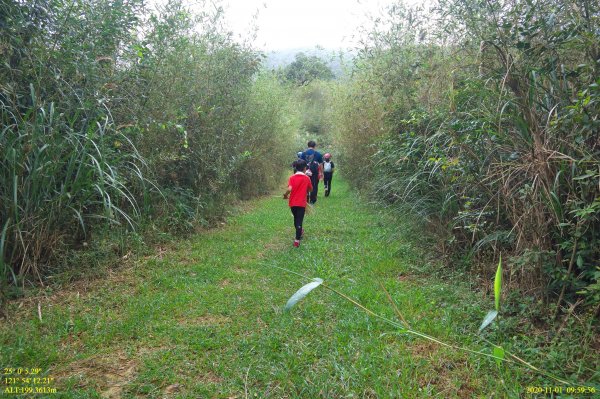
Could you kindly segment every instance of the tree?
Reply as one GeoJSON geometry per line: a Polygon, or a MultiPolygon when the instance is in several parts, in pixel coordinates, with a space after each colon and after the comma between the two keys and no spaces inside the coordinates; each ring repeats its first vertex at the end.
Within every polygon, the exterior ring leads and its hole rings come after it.
{"type": "Polygon", "coordinates": [[[284,70],[284,75],[287,80],[295,83],[298,85],[305,85],[316,79],[325,80],[330,80],[334,78],[334,74],[329,67],[323,60],[316,56],[308,56],[301,52],[295,55],[295,61],[288,65],[284,70]]]}

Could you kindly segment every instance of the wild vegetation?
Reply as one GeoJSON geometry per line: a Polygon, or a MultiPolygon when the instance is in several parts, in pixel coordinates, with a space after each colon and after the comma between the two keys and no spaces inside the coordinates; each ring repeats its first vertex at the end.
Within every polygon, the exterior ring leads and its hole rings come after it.
{"type": "Polygon", "coordinates": [[[178,376],[164,371],[172,363],[210,376],[197,384],[185,375],[187,395],[253,395],[342,396],[359,392],[367,398],[406,394],[405,386],[417,397],[446,394],[475,395],[521,396],[524,384],[581,383],[600,388],[597,359],[600,294],[600,5],[590,0],[439,0],[427,8],[395,4],[365,32],[362,46],[351,68],[337,75],[318,57],[299,53],[289,65],[268,72],[263,55],[247,43],[236,42],[222,24],[223,10],[206,1],[187,8],[182,0],[170,0],[154,10],[142,0],[43,0],[0,3],[0,309],[13,314],[23,305],[28,315],[0,330],[3,355],[16,364],[35,363],[62,372],[67,390],[83,386],[90,395],[107,394],[104,382],[78,380],[73,367],[100,368],[126,359],[135,372],[124,391],[125,395],[168,395],[178,376]],[[304,149],[309,138],[332,154],[343,179],[328,202],[306,219],[316,227],[300,251],[291,253],[285,245],[287,209],[280,199],[266,198],[234,227],[190,238],[190,234],[224,219],[234,202],[273,192],[297,150],[304,149]],[[109,259],[128,260],[131,248],[153,253],[153,242],[183,240],[185,246],[163,259],[163,248],[123,273],[126,285],[104,286],[83,299],[67,291],[65,298],[14,301],[28,285],[52,283],[60,271],[86,277],[109,259]],[[275,307],[297,288],[280,268],[327,281],[323,286],[342,288],[359,302],[309,304],[300,319],[287,318],[275,307]],[[366,316],[353,314],[356,303],[365,303],[366,316]],[[359,205],[369,198],[384,214],[359,205]],[[197,362],[190,357],[205,351],[213,356],[197,362]],[[116,316],[106,314],[104,306],[117,308],[116,316]],[[84,349],[73,355],[69,344],[84,349]],[[390,308],[400,320],[391,322],[390,308]]]}
{"type": "Polygon", "coordinates": [[[176,232],[189,231],[222,213],[225,202],[268,192],[279,179],[298,128],[288,96],[274,77],[259,73],[261,55],[247,46],[236,44],[220,26],[221,10],[193,13],[178,0],[172,0],[158,10],[149,11],[141,0],[117,2],[68,0],[70,1],[2,2],[2,22],[0,78],[0,229],[0,282],[4,296],[9,293],[8,286],[20,285],[33,276],[42,281],[66,250],[100,240],[92,234],[125,234],[146,229],[176,232]]]}
{"type": "MultiPolygon", "coordinates": [[[[363,396],[372,398],[479,397],[524,397],[528,386],[544,385],[545,377],[509,363],[498,367],[494,359],[446,347],[410,334],[362,312],[359,308],[328,291],[317,289],[288,312],[283,309],[287,299],[308,280],[280,269],[324,279],[326,284],[390,320],[396,317],[386,291],[412,329],[425,332],[445,342],[478,350],[489,346],[475,334],[489,300],[474,295],[468,283],[434,279],[416,272],[429,262],[423,255],[422,239],[406,220],[393,224],[386,215],[356,200],[355,191],[342,180],[335,180],[331,197],[322,200],[305,221],[306,237],[300,249],[290,246],[293,236],[288,207],[280,196],[252,200],[243,214],[228,218],[226,226],[181,240],[162,253],[154,253],[99,281],[45,297],[29,298],[19,304],[10,302],[10,310],[20,315],[0,324],[0,357],[6,365],[35,365],[56,381],[57,397],[186,398],[222,397],[299,398],[363,396]]],[[[594,352],[573,360],[583,367],[593,367],[594,352]]],[[[527,354],[526,359],[538,367],[542,359],[527,354]]]]}
{"type": "Polygon", "coordinates": [[[340,86],[342,100],[337,105],[337,138],[346,164],[361,159],[361,172],[346,175],[355,185],[365,187],[378,201],[403,210],[409,208],[438,228],[439,249],[453,269],[467,269],[484,276],[492,276],[500,254],[504,254],[508,290],[518,290],[526,296],[516,301],[542,300],[550,316],[585,309],[597,318],[600,308],[600,240],[600,123],[599,116],[600,9],[596,1],[508,1],[442,0],[429,10],[394,6],[366,38],[352,79],[340,86]]]}

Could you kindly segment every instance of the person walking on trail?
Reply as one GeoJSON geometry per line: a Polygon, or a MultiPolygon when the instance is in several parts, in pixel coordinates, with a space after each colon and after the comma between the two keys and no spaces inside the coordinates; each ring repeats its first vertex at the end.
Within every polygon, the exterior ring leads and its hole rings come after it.
{"type": "Polygon", "coordinates": [[[315,204],[317,200],[318,189],[319,181],[319,176],[322,172],[322,167],[323,159],[321,153],[315,150],[316,146],[316,141],[311,140],[307,143],[308,149],[302,154],[302,159],[306,161],[308,170],[310,171],[311,175],[310,177],[312,185],[312,190],[310,194],[310,204],[315,204]]]}
{"type": "Polygon", "coordinates": [[[330,196],[332,178],[334,170],[334,164],[331,160],[331,154],[327,153],[324,156],[323,168],[325,196],[326,197],[330,196]]]}
{"type": "Polygon", "coordinates": [[[299,159],[293,163],[295,173],[289,178],[287,190],[283,196],[284,200],[290,198],[288,203],[294,218],[295,238],[293,245],[298,248],[304,233],[303,227],[303,221],[305,214],[307,203],[307,193],[313,190],[311,179],[307,176],[305,174],[307,167],[306,161],[299,159]]]}

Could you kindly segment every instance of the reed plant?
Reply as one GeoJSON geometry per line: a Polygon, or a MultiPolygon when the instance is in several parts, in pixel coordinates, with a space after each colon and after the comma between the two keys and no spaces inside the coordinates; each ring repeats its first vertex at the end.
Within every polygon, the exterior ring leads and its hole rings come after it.
{"type": "Polygon", "coordinates": [[[600,158],[598,109],[599,77],[598,5],[592,2],[524,1],[483,2],[467,0],[441,0],[429,9],[395,4],[366,37],[351,84],[343,89],[347,95],[338,103],[337,140],[354,162],[360,157],[368,192],[379,201],[402,212],[410,211],[429,221],[438,234],[439,250],[451,265],[466,264],[476,274],[490,274],[501,250],[505,255],[507,284],[543,301],[552,315],[571,314],[572,306],[599,314],[597,266],[600,257],[598,235],[600,228],[600,158]],[[381,104],[381,111],[374,115],[372,104],[381,104]],[[368,91],[353,91],[352,87],[369,87],[368,91]],[[377,129],[359,130],[363,126],[381,126],[377,129]]]}
{"type": "MultiPolygon", "coordinates": [[[[153,231],[187,233],[224,215],[233,200],[263,194],[279,182],[279,171],[285,167],[299,123],[290,104],[290,97],[272,75],[259,76],[262,55],[246,43],[236,43],[222,24],[222,9],[203,2],[191,8],[179,0],[172,0],[149,10],[141,0],[119,2],[71,0],[61,1],[45,0],[33,2],[3,2],[0,6],[0,58],[0,232],[0,279],[3,297],[14,295],[11,287],[24,286],[27,281],[43,283],[50,272],[65,259],[68,251],[90,248],[89,240],[102,240],[93,233],[117,237],[147,226],[153,231]]],[[[69,267],[87,267],[66,262],[69,267]]]]}

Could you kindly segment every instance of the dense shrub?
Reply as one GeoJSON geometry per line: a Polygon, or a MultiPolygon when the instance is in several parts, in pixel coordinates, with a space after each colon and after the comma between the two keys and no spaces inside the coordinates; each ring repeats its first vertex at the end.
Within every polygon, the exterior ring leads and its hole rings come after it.
{"type": "Polygon", "coordinates": [[[365,76],[361,74],[362,78],[358,78],[353,81],[349,81],[334,87],[332,122],[339,163],[344,166],[338,170],[344,170],[344,175],[354,186],[359,188],[374,187],[369,185],[373,179],[374,163],[373,155],[377,150],[375,143],[385,133],[384,126],[384,102],[374,86],[370,85],[365,76]]]}
{"type": "Polygon", "coordinates": [[[119,130],[110,111],[109,84],[119,73],[114,64],[120,57],[120,46],[130,45],[130,32],[137,22],[135,14],[140,6],[137,2],[123,3],[112,8],[103,3],[75,2],[12,2],[2,4],[2,13],[5,17],[1,45],[3,61],[0,65],[0,118],[2,125],[0,136],[0,222],[3,232],[0,248],[3,278],[10,274],[13,280],[34,273],[39,279],[45,270],[41,266],[49,262],[58,249],[82,238],[93,219],[106,221],[111,224],[131,224],[138,213],[136,196],[128,187],[133,180],[143,179],[140,172],[144,167],[143,162],[129,138],[119,130]]]}
{"type": "Polygon", "coordinates": [[[261,55],[254,50],[233,42],[229,33],[221,29],[221,9],[193,13],[178,0],[172,0],[156,11],[148,10],[141,0],[118,1],[47,0],[0,3],[0,122],[0,281],[3,287],[34,275],[41,280],[62,250],[77,247],[90,237],[90,230],[133,229],[144,219],[174,231],[186,231],[218,214],[232,200],[264,193],[275,185],[290,155],[298,124],[288,95],[273,76],[259,75],[261,55]]]}
{"type": "Polygon", "coordinates": [[[338,106],[343,116],[336,126],[338,141],[352,159],[367,146],[372,146],[369,168],[374,172],[369,189],[388,204],[411,208],[435,224],[445,226],[440,241],[452,260],[465,257],[481,265],[495,265],[499,252],[508,252],[510,283],[560,306],[564,301],[596,307],[600,302],[597,266],[600,260],[600,199],[599,83],[599,6],[593,2],[523,1],[482,2],[473,0],[440,1],[426,17],[423,10],[405,8],[399,4],[389,9],[389,20],[371,33],[359,58],[351,87],[371,87],[367,90],[350,88],[338,106]],[[382,104],[382,112],[375,112],[373,104],[382,104]]]}

